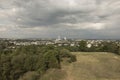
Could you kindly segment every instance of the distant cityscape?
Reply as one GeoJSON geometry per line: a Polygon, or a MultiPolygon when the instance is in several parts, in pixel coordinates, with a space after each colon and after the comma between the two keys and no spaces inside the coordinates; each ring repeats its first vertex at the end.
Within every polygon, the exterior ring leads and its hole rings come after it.
{"type": "Polygon", "coordinates": [[[113,42],[117,44],[119,46],[120,45],[120,41],[118,40],[110,40],[104,39],[104,40],[90,39],[85,39],[87,40],[83,39],[69,39],[66,37],[61,38],[59,35],[56,39],[12,39],[4,38],[0,38],[0,42],[2,42],[3,41],[13,45],[15,45],[10,47],[11,48],[15,48],[15,46],[21,46],[36,45],[47,45],[62,46],[72,46],[70,47],[75,46],[80,46],[79,42],[82,41],[86,41],[87,45],[86,46],[87,48],[91,48],[91,46],[96,46],[97,47],[104,42],[113,42]]]}

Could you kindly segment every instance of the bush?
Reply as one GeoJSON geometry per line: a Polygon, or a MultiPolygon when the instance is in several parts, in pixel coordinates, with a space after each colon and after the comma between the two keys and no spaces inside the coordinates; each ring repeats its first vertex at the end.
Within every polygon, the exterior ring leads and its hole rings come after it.
{"type": "Polygon", "coordinates": [[[70,50],[64,49],[63,48],[60,52],[60,55],[61,59],[64,58],[69,58],[68,61],[69,62],[75,62],[76,60],[76,56],[71,54],[69,51],[70,50]]]}

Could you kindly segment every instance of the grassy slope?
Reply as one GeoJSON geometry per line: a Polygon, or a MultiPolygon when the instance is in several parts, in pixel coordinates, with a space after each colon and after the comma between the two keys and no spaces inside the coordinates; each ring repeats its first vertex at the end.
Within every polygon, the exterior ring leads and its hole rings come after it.
{"type": "Polygon", "coordinates": [[[69,64],[65,64],[61,65],[63,66],[61,71],[57,70],[59,71],[53,71],[50,75],[50,72],[48,72],[47,76],[49,76],[47,80],[120,80],[120,56],[110,53],[106,53],[102,52],[98,53],[99,52],[95,53],[91,52],[93,53],[79,52],[73,52],[77,57],[77,62],[76,62],[69,64]],[[58,76],[59,74],[59,77],[55,79],[53,79],[53,77],[58,76]],[[63,76],[60,76],[61,75],[63,76]]]}

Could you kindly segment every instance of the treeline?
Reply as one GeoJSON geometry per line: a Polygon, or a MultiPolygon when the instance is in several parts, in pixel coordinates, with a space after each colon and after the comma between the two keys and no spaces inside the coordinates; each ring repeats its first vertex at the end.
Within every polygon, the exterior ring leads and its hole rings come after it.
{"type": "Polygon", "coordinates": [[[92,44],[91,47],[87,47],[87,41],[80,41],[79,44],[79,46],[63,46],[60,48],[65,48],[71,51],[72,52],[110,52],[120,55],[120,45],[118,41],[118,43],[115,41],[111,41],[109,42],[105,41],[101,43],[96,44],[98,45],[92,44]]]}
{"type": "Polygon", "coordinates": [[[0,56],[0,80],[40,80],[40,78],[48,69],[52,68],[56,68],[60,69],[61,67],[61,63],[63,59],[64,58],[68,58],[67,60],[68,62],[72,62],[76,61],[76,57],[70,53],[67,49],[62,49],[62,48],[60,49],[56,47],[50,45],[48,46],[38,46],[33,45],[29,46],[20,46],[20,47],[15,49],[11,51],[8,50],[7,54],[6,51],[1,51],[0,56]]]}

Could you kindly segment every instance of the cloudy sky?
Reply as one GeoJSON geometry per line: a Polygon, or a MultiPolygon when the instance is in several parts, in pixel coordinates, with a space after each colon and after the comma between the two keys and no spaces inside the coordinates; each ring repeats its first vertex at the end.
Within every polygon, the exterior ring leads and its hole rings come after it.
{"type": "Polygon", "coordinates": [[[59,35],[63,37],[64,36],[71,38],[93,39],[97,38],[98,39],[120,39],[120,0],[0,0],[0,38],[54,38],[58,36],[59,35]]]}

